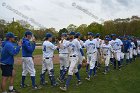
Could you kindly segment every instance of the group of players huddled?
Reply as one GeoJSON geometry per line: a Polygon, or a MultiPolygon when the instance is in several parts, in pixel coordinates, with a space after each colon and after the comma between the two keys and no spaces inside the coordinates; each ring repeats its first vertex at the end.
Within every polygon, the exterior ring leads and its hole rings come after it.
{"type": "MultiPolygon", "coordinates": [[[[101,66],[101,64],[105,64],[103,73],[106,74],[111,70],[110,65],[113,65],[114,69],[118,69],[121,70],[121,67],[135,61],[136,57],[140,56],[140,39],[135,37],[126,35],[124,36],[119,36],[115,34],[107,35],[102,39],[100,39],[100,33],[94,34],[92,32],[88,32],[87,37],[87,39],[81,40],[81,36],[82,36],[79,32],[75,32],[73,31],[69,33],[63,33],[61,34],[61,38],[55,45],[52,41],[53,35],[50,33],[46,33],[44,43],[43,41],[42,49],[43,53],[42,62],[42,70],[40,76],[40,83],[43,87],[47,83],[45,79],[45,73],[48,72],[49,77],[51,84],[51,86],[58,86],[60,82],[61,83],[64,83],[64,86],[59,89],[66,92],[70,84],[73,74],[75,74],[77,78],[77,82],[76,85],[78,86],[82,84],[82,83],[79,72],[82,66],[82,65],[86,63],[86,68],[85,73],[87,73],[87,77],[85,79],[90,82],[92,76],[96,76],[97,75],[96,70],[98,70],[101,66]],[[60,70],[60,74],[56,81],[56,79],[54,73],[53,59],[55,50],[58,50],[59,54],[60,70]]],[[[42,88],[38,86],[37,86],[35,82],[35,77],[36,73],[33,60],[33,54],[36,45],[35,40],[31,31],[27,30],[21,42],[15,43],[15,37],[13,33],[9,32],[6,35],[6,40],[2,43],[0,39],[0,50],[1,56],[0,58],[2,74],[2,80],[1,85],[2,93],[7,93],[6,90],[6,83],[9,77],[10,78],[9,91],[11,93],[18,93],[14,88],[13,86],[14,82],[15,71],[13,67],[14,63],[14,56],[18,54],[20,50],[21,46],[22,48],[22,70],[23,68],[21,79],[21,83],[20,88],[24,88],[29,86],[25,83],[26,75],[29,73],[31,77],[32,85],[32,87],[34,90],[42,88]]]]}

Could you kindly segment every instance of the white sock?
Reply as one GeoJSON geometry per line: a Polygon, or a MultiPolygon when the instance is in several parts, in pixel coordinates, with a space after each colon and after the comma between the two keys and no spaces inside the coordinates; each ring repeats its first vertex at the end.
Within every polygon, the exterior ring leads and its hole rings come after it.
{"type": "Polygon", "coordinates": [[[13,86],[9,86],[9,90],[13,90],[13,86]]]}

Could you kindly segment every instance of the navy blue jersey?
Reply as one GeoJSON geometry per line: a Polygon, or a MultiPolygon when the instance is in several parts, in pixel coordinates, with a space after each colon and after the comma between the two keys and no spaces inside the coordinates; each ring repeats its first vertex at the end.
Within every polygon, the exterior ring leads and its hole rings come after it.
{"type": "Polygon", "coordinates": [[[131,44],[129,40],[124,40],[122,41],[123,43],[123,50],[125,53],[128,52],[129,48],[130,50],[131,44]]]}
{"type": "Polygon", "coordinates": [[[5,41],[2,46],[1,58],[1,62],[4,64],[13,65],[14,63],[14,56],[18,54],[20,50],[20,46],[16,46],[15,48],[15,46],[12,42],[8,41],[5,41]]]}
{"type": "Polygon", "coordinates": [[[33,52],[35,49],[35,43],[31,43],[28,39],[24,38],[23,37],[22,44],[22,57],[32,57],[33,52]]]}

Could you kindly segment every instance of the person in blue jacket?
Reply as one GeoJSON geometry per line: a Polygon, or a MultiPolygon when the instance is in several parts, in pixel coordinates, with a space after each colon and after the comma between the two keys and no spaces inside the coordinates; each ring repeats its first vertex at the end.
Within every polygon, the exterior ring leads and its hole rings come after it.
{"type": "Polygon", "coordinates": [[[125,56],[126,62],[127,65],[129,62],[129,52],[131,45],[130,41],[129,41],[127,36],[125,36],[123,42],[122,40],[123,44],[123,51],[125,56]]]}
{"type": "Polygon", "coordinates": [[[33,39],[32,41],[32,32],[30,31],[26,31],[25,33],[25,37],[22,39],[22,66],[23,72],[22,70],[22,75],[21,86],[20,84],[21,88],[24,88],[28,86],[25,84],[25,79],[27,74],[29,73],[31,77],[32,84],[32,88],[34,89],[38,89],[38,87],[35,82],[35,74],[36,72],[34,66],[33,57],[33,53],[35,49],[36,43],[35,45],[35,40],[33,39]]]}
{"type": "Polygon", "coordinates": [[[1,57],[1,63],[2,77],[2,81],[1,85],[2,93],[7,93],[6,90],[6,86],[8,78],[10,78],[9,92],[11,93],[12,92],[17,93],[15,89],[13,88],[15,73],[15,71],[13,67],[14,63],[14,56],[18,54],[20,50],[21,46],[21,43],[19,43],[16,47],[13,45],[14,39],[15,41],[14,37],[15,37],[13,33],[12,32],[8,32],[6,35],[6,40],[3,44],[2,46],[1,57]]]}

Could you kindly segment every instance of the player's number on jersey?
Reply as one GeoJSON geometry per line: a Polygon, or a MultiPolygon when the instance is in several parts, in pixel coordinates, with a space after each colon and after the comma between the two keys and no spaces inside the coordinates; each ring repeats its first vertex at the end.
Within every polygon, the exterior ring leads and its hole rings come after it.
{"type": "Polygon", "coordinates": [[[43,46],[43,51],[46,51],[46,46],[43,46]]]}

